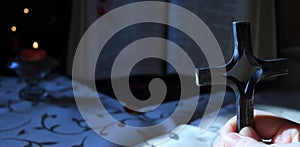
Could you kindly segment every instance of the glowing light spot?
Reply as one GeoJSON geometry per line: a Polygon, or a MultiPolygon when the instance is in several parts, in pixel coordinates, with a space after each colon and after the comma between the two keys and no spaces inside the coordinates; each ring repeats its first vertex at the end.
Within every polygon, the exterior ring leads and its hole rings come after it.
{"type": "Polygon", "coordinates": [[[25,13],[23,14],[28,14],[29,13],[29,9],[28,8],[24,8],[23,12],[25,13]]]}
{"type": "Polygon", "coordinates": [[[38,49],[39,45],[38,47],[38,42],[34,41],[36,42],[33,42],[33,45],[32,45],[34,49],[38,49]]]}
{"type": "Polygon", "coordinates": [[[16,26],[12,26],[11,29],[12,32],[16,32],[17,31],[17,27],[16,26]]]}

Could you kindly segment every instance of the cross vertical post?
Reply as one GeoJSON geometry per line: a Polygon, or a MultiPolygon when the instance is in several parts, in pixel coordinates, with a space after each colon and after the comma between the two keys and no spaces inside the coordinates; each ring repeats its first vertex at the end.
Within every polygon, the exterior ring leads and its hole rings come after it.
{"type": "Polygon", "coordinates": [[[234,52],[232,57],[230,61],[225,65],[217,67],[203,68],[196,68],[196,82],[198,86],[203,86],[217,84],[225,84],[232,88],[235,94],[236,98],[237,131],[238,132],[243,128],[247,126],[254,128],[254,116],[253,112],[254,108],[254,92],[256,84],[262,79],[267,77],[271,77],[288,74],[287,65],[287,59],[281,59],[261,60],[254,56],[253,53],[251,43],[251,36],[250,23],[245,21],[239,21],[237,22],[233,22],[234,46],[234,52]],[[236,78],[232,76],[227,74],[233,67],[237,65],[238,61],[242,58],[243,55],[250,64],[253,67],[257,69],[256,71],[248,81],[246,85],[245,85],[240,81],[236,78]],[[226,76],[227,80],[227,83],[211,83],[212,76],[226,76]],[[226,73],[218,72],[220,68],[226,68],[226,73]],[[213,73],[216,75],[209,75],[213,73]]]}

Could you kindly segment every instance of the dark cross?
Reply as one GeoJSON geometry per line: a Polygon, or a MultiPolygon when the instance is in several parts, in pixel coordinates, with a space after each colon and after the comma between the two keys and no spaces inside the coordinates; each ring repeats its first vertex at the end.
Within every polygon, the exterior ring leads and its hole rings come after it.
{"type": "Polygon", "coordinates": [[[237,129],[238,133],[243,127],[249,126],[254,127],[254,118],[253,114],[254,102],[254,92],[255,86],[262,78],[270,77],[287,74],[287,59],[281,59],[261,60],[254,56],[252,50],[251,44],[250,23],[248,22],[233,22],[234,44],[234,51],[233,56],[229,62],[223,66],[218,67],[206,68],[197,68],[196,71],[197,80],[199,80],[195,82],[200,86],[210,85],[215,84],[225,84],[223,83],[212,83],[210,74],[213,72],[215,77],[222,76],[226,76],[227,80],[227,85],[232,88],[236,96],[236,103],[237,125],[237,129]],[[241,82],[236,78],[226,74],[228,73],[222,73],[220,69],[225,68],[227,72],[231,70],[237,63],[243,55],[245,56],[250,65],[256,68],[256,71],[249,80],[246,85],[241,82]]]}

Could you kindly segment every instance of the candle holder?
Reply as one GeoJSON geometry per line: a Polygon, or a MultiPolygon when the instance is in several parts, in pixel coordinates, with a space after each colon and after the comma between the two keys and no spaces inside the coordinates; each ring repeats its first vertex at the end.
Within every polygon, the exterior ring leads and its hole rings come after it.
{"type": "Polygon", "coordinates": [[[38,102],[44,100],[47,96],[48,95],[45,89],[40,84],[41,81],[48,75],[52,68],[58,65],[57,61],[50,57],[46,57],[42,60],[34,61],[27,60],[20,56],[15,58],[8,63],[8,68],[15,70],[16,74],[23,80],[26,82],[27,86],[26,86],[22,89],[19,91],[19,95],[20,99],[26,100],[34,102],[38,102]]]}

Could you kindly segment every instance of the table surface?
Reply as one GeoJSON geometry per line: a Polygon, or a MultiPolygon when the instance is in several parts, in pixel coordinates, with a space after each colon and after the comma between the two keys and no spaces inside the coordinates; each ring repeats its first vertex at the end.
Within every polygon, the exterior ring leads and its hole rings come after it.
{"type": "MultiPolygon", "coordinates": [[[[0,124],[0,145],[13,146],[87,146],[93,146],[96,144],[103,146],[118,146],[100,136],[90,128],[80,114],[74,99],[72,86],[72,82],[69,78],[62,76],[56,76],[45,80],[42,84],[51,96],[44,101],[36,104],[23,100],[19,99],[18,94],[19,90],[25,86],[25,83],[15,77],[0,77],[0,113],[1,117],[0,124]]],[[[110,115],[120,122],[130,125],[139,127],[142,126],[150,126],[163,121],[170,116],[177,106],[180,107],[177,101],[169,102],[165,103],[153,111],[142,114],[131,114],[126,112],[121,104],[115,99],[100,93],[99,94],[101,101],[106,108],[110,115]]],[[[116,123],[98,124],[102,134],[104,131],[108,136],[113,132],[122,126],[116,123]]],[[[157,131],[150,137],[154,137],[166,133],[181,124],[180,120],[163,127],[167,127],[157,131]]],[[[105,113],[91,110],[92,115],[105,118],[105,113]]],[[[150,138],[143,138],[141,134],[140,137],[135,140],[131,141],[134,145],[150,138]]],[[[183,106],[180,115],[187,115],[184,113],[191,113],[183,106]]],[[[199,101],[197,97],[195,98],[191,98],[186,104],[190,102],[194,103],[199,101]]],[[[203,98],[200,104],[206,104],[208,100],[203,98]]],[[[203,113],[204,108],[200,107],[196,111],[200,111],[199,114],[203,113]]],[[[88,87],[85,96],[88,97],[89,93],[88,87]]],[[[129,137],[124,134],[123,138],[129,137]]],[[[192,120],[196,120],[195,116],[192,120]]],[[[228,100],[227,104],[231,102],[228,100]]]]}
{"type": "MultiPolygon", "coordinates": [[[[72,146],[76,147],[85,146],[91,146],[100,145],[106,147],[120,146],[103,138],[113,136],[115,132],[121,129],[126,129],[127,125],[129,126],[142,127],[154,125],[164,121],[172,114],[175,109],[179,109],[179,116],[183,116],[192,113],[188,106],[192,103],[199,103],[194,115],[188,125],[198,126],[205,109],[209,99],[209,95],[203,95],[184,100],[183,104],[179,105],[178,101],[172,101],[164,103],[155,110],[141,114],[132,114],[125,111],[122,105],[115,99],[103,94],[98,93],[100,99],[106,110],[118,123],[106,121],[105,120],[107,114],[103,111],[99,111],[91,105],[89,109],[90,116],[103,119],[105,123],[99,123],[98,129],[94,132],[79,113],[73,94],[72,82],[69,78],[62,76],[54,76],[45,80],[42,84],[51,96],[44,101],[36,104],[19,99],[18,94],[19,90],[26,84],[16,77],[0,77],[0,145],[11,146],[63,146],[61,147],[72,146]],[[120,125],[119,121],[125,124],[126,125],[120,125]],[[101,138],[98,134],[102,134],[101,138]]],[[[222,108],[218,115],[219,116],[210,128],[206,136],[202,135],[201,144],[197,138],[197,146],[202,145],[211,145],[216,140],[218,132],[227,119],[234,115],[235,111],[235,99],[233,93],[227,92],[223,104],[222,108]]],[[[177,127],[185,123],[179,119],[169,123],[158,130],[152,131],[152,136],[145,136],[148,132],[144,130],[130,133],[139,136],[134,139],[126,132],[120,134],[118,138],[128,141],[133,144],[138,144],[144,142],[149,139],[164,134],[169,133],[177,127]]],[[[279,114],[283,114],[300,122],[300,113],[291,113],[285,109],[271,108],[273,113],[277,109],[279,114]]],[[[263,102],[273,96],[262,92],[261,96],[257,95],[258,100],[263,102]]],[[[83,97],[89,97],[90,89],[87,87],[83,97]]],[[[85,101],[93,103],[92,98],[85,101]]],[[[269,107],[260,107],[257,108],[270,109],[269,107]]],[[[295,101],[293,104],[298,106],[299,103],[295,101]]]]}

